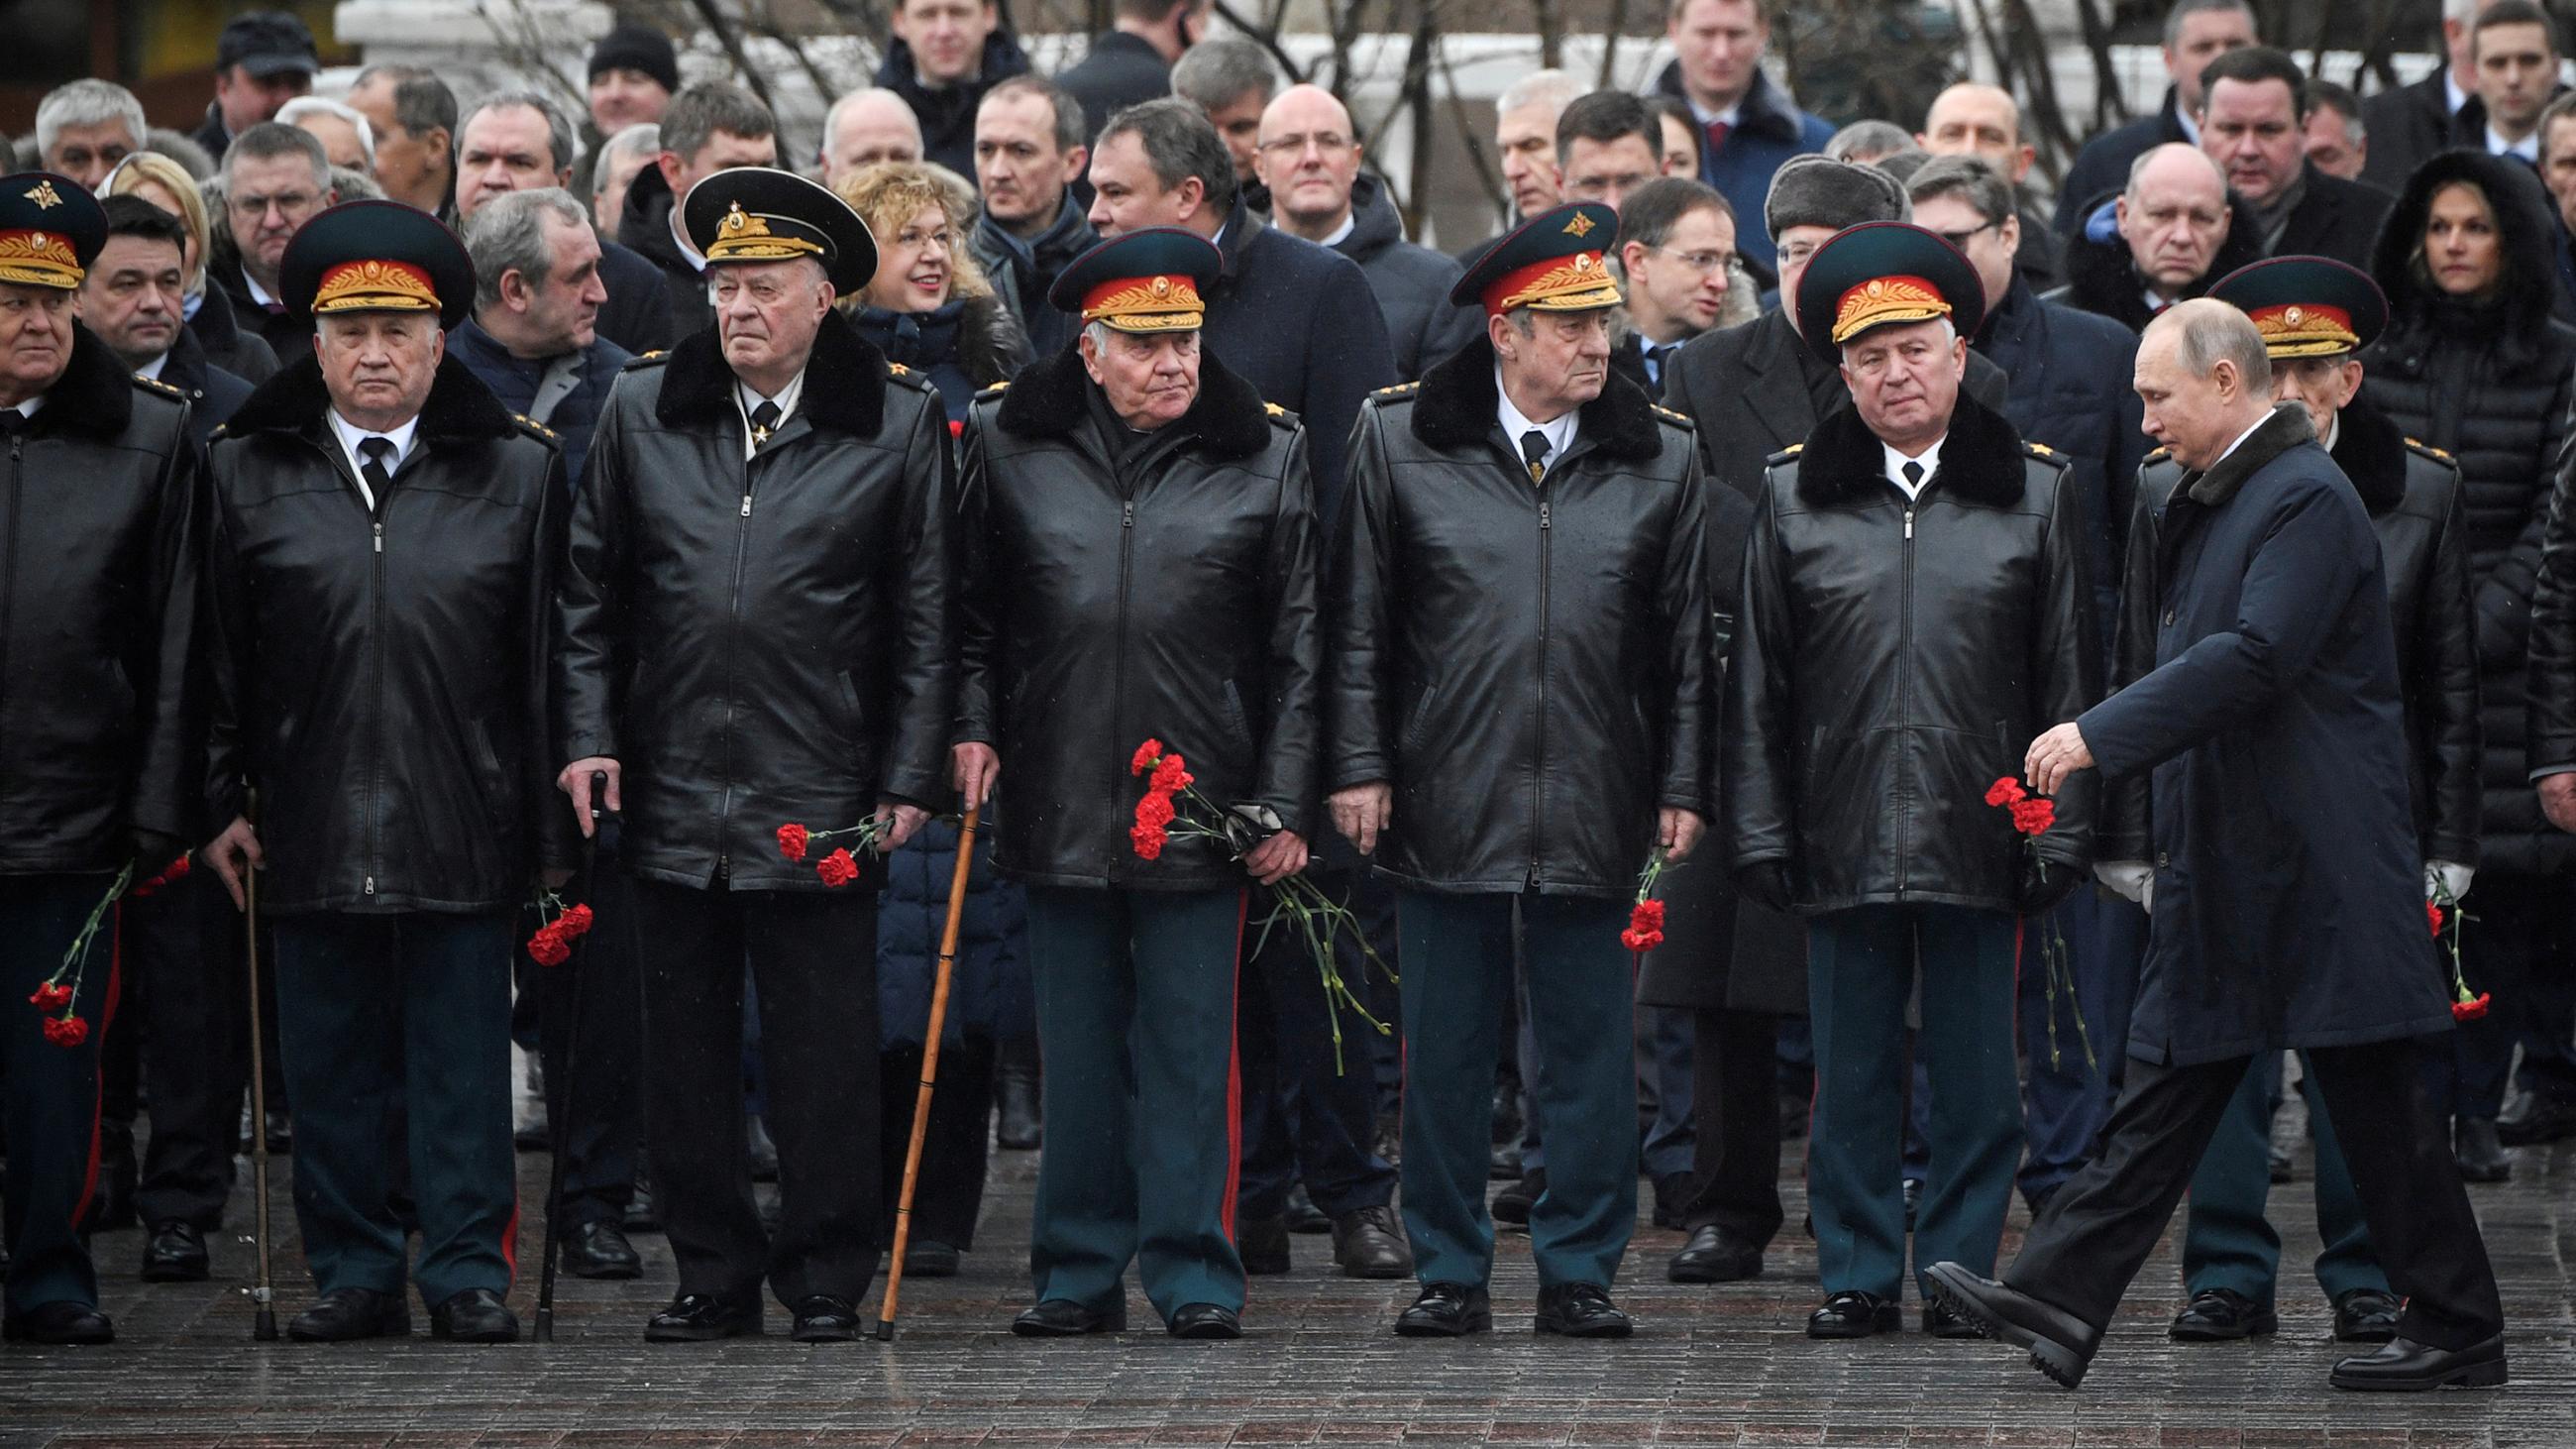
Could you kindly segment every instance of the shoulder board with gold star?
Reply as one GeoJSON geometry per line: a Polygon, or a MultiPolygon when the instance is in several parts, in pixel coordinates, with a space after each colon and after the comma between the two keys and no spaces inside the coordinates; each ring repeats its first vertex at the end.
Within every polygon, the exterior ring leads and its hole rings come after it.
{"type": "Polygon", "coordinates": [[[1422,384],[1418,380],[1376,389],[1374,395],[1381,397],[1395,397],[1409,395],[1419,390],[1422,384]]]}
{"type": "Polygon", "coordinates": [[[2061,471],[2066,469],[2072,464],[2070,459],[2045,445],[2034,442],[2024,441],[2025,454],[2029,460],[2041,462],[2061,471]]]}
{"type": "Polygon", "coordinates": [[[188,395],[173,385],[157,379],[144,377],[137,373],[133,380],[137,385],[151,390],[172,399],[185,400],[188,395]]]}
{"type": "Polygon", "coordinates": [[[999,396],[1005,392],[1010,384],[1008,380],[1002,380],[989,385],[979,390],[976,396],[983,397],[999,396]]]}
{"type": "Polygon", "coordinates": [[[2456,465],[2456,460],[2447,452],[2412,437],[2406,437],[2403,442],[2413,452],[2439,462],[2456,465]]]}
{"type": "Polygon", "coordinates": [[[2045,458],[2054,457],[2054,451],[2046,445],[2036,442],[2026,441],[2025,446],[2032,455],[2045,458]]]}
{"type": "Polygon", "coordinates": [[[1265,414],[1273,424],[1283,429],[1293,429],[1299,425],[1299,417],[1276,402],[1264,402],[1265,414]]]}
{"type": "Polygon", "coordinates": [[[2171,448],[2160,446],[2149,453],[2142,459],[2142,463],[2150,465],[2161,463],[2171,458],[2171,448]]]}
{"type": "Polygon", "coordinates": [[[642,367],[659,366],[668,360],[669,355],[668,349],[656,349],[630,358],[621,370],[632,370],[642,367]]]}
{"type": "Polygon", "coordinates": [[[931,387],[926,374],[900,363],[887,362],[887,372],[890,380],[917,390],[928,391],[931,387]]]}
{"type": "Polygon", "coordinates": [[[522,429],[531,435],[550,442],[560,442],[560,437],[554,430],[524,414],[513,414],[514,419],[522,429]]]}
{"type": "Polygon", "coordinates": [[[1655,414],[1664,421],[1680,426],[1686,429],[1695,428],[1695,421],[1687,415],[1654,403],[1652,407],[1655,414]]]}

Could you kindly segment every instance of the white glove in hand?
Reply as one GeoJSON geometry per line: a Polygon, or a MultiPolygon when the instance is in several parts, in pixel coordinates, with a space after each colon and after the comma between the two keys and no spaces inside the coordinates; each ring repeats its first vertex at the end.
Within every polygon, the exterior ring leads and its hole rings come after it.
{"type": "Polygon", "coordinates": [[[2150,910],[2154,883],[2153,868],[2143,861],[2112,861],[2096,863],[2093,870],[2101,884],[2116,894],[2150,910]]]}
{"type": "Polygon", "coordinates": [[[2474,868],[2464,864],[2439,860],[2430,860],[2425,865],[2425,887],[2428,900],[2459,900],[2469,892],[2474,874],[2474,868]]]}

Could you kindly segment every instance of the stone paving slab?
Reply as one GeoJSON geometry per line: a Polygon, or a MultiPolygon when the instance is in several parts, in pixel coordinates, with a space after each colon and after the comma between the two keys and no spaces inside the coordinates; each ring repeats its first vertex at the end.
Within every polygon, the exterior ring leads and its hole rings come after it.
{"type": "MultiPolygon", "coordinates": [[[[957,1279],[908,1281],[897,1342],[796,1346],[773,1304],[770,1338],[697,1346],[645,1345],[639,1328],[675,1281],[660,1237],[641,1236],[648,1272],[640,1283],[561,1282],[555,1344],[471,1347],[412,1340],[336,1346],[250,1343],[246,1243],[219,1242],[214,1284],[142,1285],[135,1232],[99,1237],[104,1299],[121,1339],[108,1349],[0,1348],[0,1446],[81,1446],[85,1449],[373,1449],[570,1449],[574,1446],[1283,1445],[1320,1444],[1984,1446],[2047,1449],[2576,1449],[2576,1316],[2567,1264],[2576,1253],[2576,1143],[2522,1152],[2513,1183],[2472,1189],[2505,1292],[2515,1382],[2502,1392],[2383,1398],[2328,1390],[2330,1314],[2305,1274],[2285,1275],[2279,1337],[2246,1345],[2173,1345],[2162,1332],[2178,1300],[2171,1239],[2149,1265],[2081,1393],[2059,1391],[2000,1345],[1899,1336],[1832,1346],[1802,1336],[1816,1294],[1814,1246],[1791,1227],[1755,1283],[1683,1288],[1660,1277],[1680,1235],[1641,1226],[1620,1295],[1641,1326],[1625,1344],[1539,1339],[1528,1330],[1536,1285],[1524,1237],[1504,1236],[1496,1276],[1497,1332],[1459,1342],[1398,1340],[1387,1329],[1412,1287],[1333,1277],[1327,1238],[1297,1237],[1294,1273],[1255,1280],[1243,1342],[1182,1344],[1153,1331],[1074,1341],[1020,1341],[1006,1327],[1028,1296],[1023,1260],[1036,1154],[997,1153],[980,1244],[957,1279]]],[[[275,1184],[281,1317],[310,1301],[289,1209],[291,1163],[275,1184]]],[[[512,1303],[531,1318],[545,1157],[521,1157],[525,1274],[512,1303]]],[[[2305,1180],[2274,1192],[2286,1262],[2304,1264],[2318,1249],[2305,1180]]],[[[1141,1295],[1131,1295],[1131,1323],[1155,1322],[1141,1295]]],[[[232,1221],[250,1221],[245,1187],[232,1221]]]]}

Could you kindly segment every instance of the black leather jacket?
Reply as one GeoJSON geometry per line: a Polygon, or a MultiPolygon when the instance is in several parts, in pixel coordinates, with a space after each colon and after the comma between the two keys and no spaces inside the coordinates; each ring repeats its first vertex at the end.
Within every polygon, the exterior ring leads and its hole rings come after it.
{"type": "Polygon", "coordinates": [[[963,434],[969,573],[959,737],[993,743],[1002,766],[998,861],[1024,879],[1055,885],[1172,889],[1239,888],[1248,882],[1242,866],[1207,841],[1174,839],[1153,863],[1135,856],[1127,832],[1144,785],[1128,773],[1137,745],[1151,736],[1185,757],[1201,791],[1222,804],[1266,807],[1286,829],[1313,836],[1318,762],[1318,541],[1303,429],[1203,349],[1198,397],[1183,417],[1147,436],[1129,434],[1093,395],[1078,352],[1068,349],[977,398],[963,434]]]}
{"type": "Polygon", "coordinates": [[[544,669],[550,587],[568,503],[558,450],[544,431],[516,420],[458,360],[443,360],[391,489],[369,507],[327,417],[328,396],[318,362],[306,355],[260,386],[208,449],[212,516],[206,562],[218,681],[210,768],[215,821],[241,813],[243,784],[257,787],[265,907],[278,911],[477,911],[524,899],[539,865],[570,866],[569,824],[545,749],[544,669]]]}
{"type": "Polygon", "coordinates": [[[198,454],[184,402],[169,388],[137,380],[93,334],[75,325],[70,361],[23,434],[0,444],[0,719],[0,875],[117,869],[133,854],[130,831],[140,829],[192,842],[199,838],[196,711],[189,664],[197,609],[198,454]]]}
{"type": "MultiPolygon", "coordinates": [[[[2083,528],[2066,466],[2026,446],[2006,421],[1961,395],[1934,474],[1912,507],[1886,479],[1883,445],[1852,408],[1829,415],[1803,449],[1774,458],[1747,548],[1744,593],[1725,681],[1722,830],[1733,846],[1739,875],[1768,863],[1789,869],[1792,906],[1809,915],[1874,903],[1934,903],[2013,911],[2023,907],[2025,850],[2006,813],[1983,798],[1999,777],[2019,777],[2030,740],[2092,704],[2097,670],[2083,528]]],[[[2062,884],[2088,869],[2097,783],[2089,770],[2076,774],[2058,797],[2057,824],[2040,838],[2039,852],[2062,884]]]]}
{"type": "Polygon", "coordinates": [[[776,827],[793,821],[817,830],[857,825],[885,796],[927,805],[946,799],[953,687],[951,451],[940,399],[918,372],[894,368],[835,311],[822,321],[796,408],[750,460],[736,380],[711,329],[691,335],[670,353],[637,360],[619,377],[591,445],[557,605],[557,763],[597,755],[622,762],[624,855],[631,870],[668,883],[701,887],[722,876],[736,889],[825,889],[810,862],[788,862],[775,844],[776,827]]]}
{"type": "MultiPolygon", "coordinates": [[[[2480,692],[2460,470],[2446,454],[2404,436],[2390,418],[2358,399],[2340,412],[2331,455],[2365,505],[2380,543],[2407,731],[2410,795],[2419,846],[2426,858],[2475,866],[2480,859],[2481,743],[2480,692]]],[[[2138,506],[2150,526],[2184,476],[2183,467],[2160,450],[2140,470],[2138,506]]],[[[2144,839],[2134,835],[2128,843],[2143,857],[2144,839]]],[[[2142,796],[2143,775],[2132,784],[2142,796]]]]}
{"type": "Polygon", "coordinates": [[[1703,472],[1690,426],[1615,372],[1601,394],[1581,408],[1575,439],[1535,487],[1498,423],[1494,349],[1480,338],[1417,384],[1383,391],[1366,402],[1352,440],[1351,493],[1339,544],[1326,698],[1331,789],[1386,780],[1394,791],[1392,827],[1376,853],[1380,869],[1411,886],[1466,892],[1522,891],[1627,898],[1654,843],[1658,806],[1709,814],[1710,620],[1704,562],[1703,472]]]}

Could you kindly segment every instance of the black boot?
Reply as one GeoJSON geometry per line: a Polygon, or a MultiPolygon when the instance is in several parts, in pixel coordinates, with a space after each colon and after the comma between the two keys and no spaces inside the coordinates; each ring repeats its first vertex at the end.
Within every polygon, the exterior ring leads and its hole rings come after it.
{"type": "Polygon", "coordinates": [[[1033,1045],[1023,1042],[1005,1043],[995,1066],[995,1093],[999,1114],[997,1141],[1002,1148],[1018,1151],[1035,1150],[1043,1144],[1043,1122],[1039,1091],[1039,1069],[1033,1045]]]}

